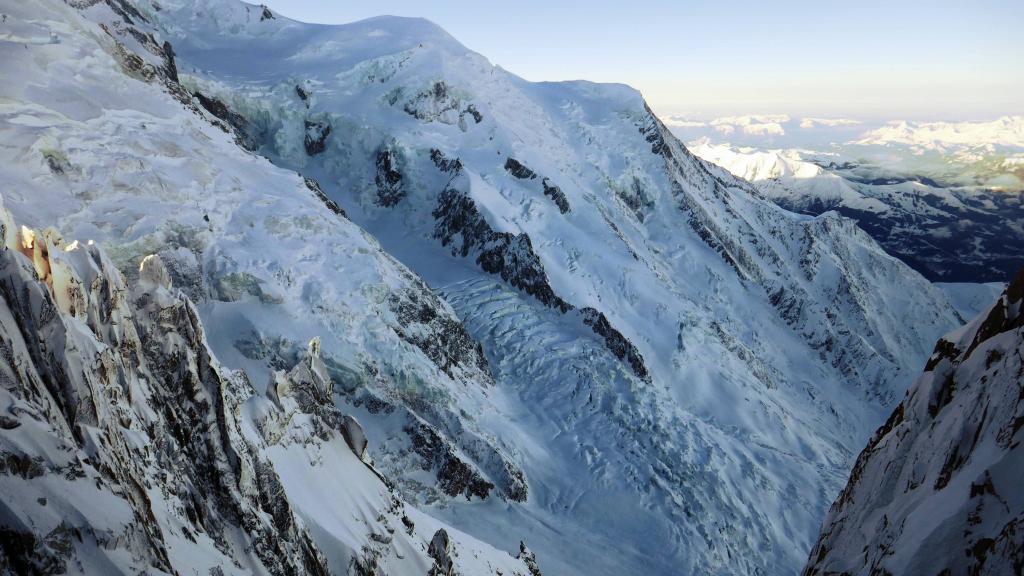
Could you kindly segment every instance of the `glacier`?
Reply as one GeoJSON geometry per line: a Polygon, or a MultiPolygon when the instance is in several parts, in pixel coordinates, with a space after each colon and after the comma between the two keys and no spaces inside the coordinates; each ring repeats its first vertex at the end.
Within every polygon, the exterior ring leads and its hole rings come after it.
{"type": "MultiPolygon", "coordinates": [[[[900,398],[940,335],[963,322],[943,292],[883,250],[851,221],[831,212],[812,218],[780,209],[750,184],[689,153],[631,87],[583,82],[529,83],[493,65],[426,20],[383,17],[341,26],[307,25],[235,0],[42,1],[2,4],[10,19],[52,33],[58,42],[33,44],[0,38],[0,87],[0,171],[5,203],[18,223],[97,243],[130,286],[146,281],[139,268],[150,254],[158,257],[169,284],[194,303],[212,356],[229,369],[246,373],[256,398],[249,421],[272,412],[274,381],[315,357],[330,407],[360,422],[368,464],[395,489],[393,493],[371,471],[349,481],[352,468],[367,469],[337,435],[329,443],[336,459],[320,462],[311,451],[260,448],[276,470],[295,516],[335,569],[368,545],[395,575],[430,570],[429,537],[443,527],[457,544],[512,570],[530,569],[523,556],[553,574],[788,574],[800,570],[857,451],[900,398]],[[423,533],[384,544],[345,515],[352,505],[386,510],[397,500],[423,533]],[[338,501],[336,479],[353,493],[338,501]]],[[[203,568],[217,561],[194,557],[181,564],[203,568]]]]}

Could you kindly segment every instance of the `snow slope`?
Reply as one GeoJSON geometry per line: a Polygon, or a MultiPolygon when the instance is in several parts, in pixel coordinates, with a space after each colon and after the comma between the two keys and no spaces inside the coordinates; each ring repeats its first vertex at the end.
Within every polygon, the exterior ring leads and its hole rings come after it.
{"type": "MultiPolygon", "coordinates": [[[[831,213],[814,219],[780,210],[739,179],[692,156],[648,110],[639,94],[625,86],[584,83],[528,83],[495,67],[425,20],[380,18],[343,26],[308,26],[239,2],[83,2],[78,9],[47,0],[4,10],[57,33],[59,44],[1,46],[0,74],[24,80],[0,85],[0,177],[8,186],[7,203],[18,219],[37,226],[56,223],[70,235],[99,241],[130,276],[146,253],[159,253],[176,285],[196,299],[214,352],[229,367],[246,369],[257,388],[302,358],[303,343],[318,335],[338,406],[363,423],[375,467],[394,481],[404,500],[498,548],[514,552],[522,538],[536,550],[542,568],[558,573],[793,573],[804,560],[816,527],[858,448],[924,358],[936,336],[959,322],[944,295],[881,249],[852,223],[831,213]]],[[[351,524],[296,493],[292,500],[314,538],[341,538],[351,524]]],[[[282,483],[326,494],[319,482],[282,464],[282,483]]],[[[270,448],[275,465],[292,461],[270,448]]]]}
{"type": "Polygon", "coordinates": [[[1024,416],[1024,273],[1020,272],[988,310],[938,342],[922,376],[860,455],[848,484],[826,518],[818,543],[812,551],[804,574],[1019,574],[1024,568],[1024,493],[1019,489],[1024,463],[1021,433],[1024,416]]]}
{"type": "Polygon", "coordinates": [[[966,283],[936,283],[936,285],[945,292],[959,313],[965,318],[973,318],[987,310],[993,300],[997,298],[1006,287],[1006,283],[995,282],[982,284],[966,283]]]}
{"type": "Polygon", "coordinates": [[[18,229],[9,213],[0,205],[0,347],[3,351],[0,426],[0,571],[15,574],[342,574],[422,574],[438,566],[474,574],[530,574],[530,565],[479,542],[405,505],[367,460],[359,424],[333,407],[330,382],[316,339],[294,369],[275,372],[267,396],[257,395],[244,371],[229,371],[211,354],[197,310],[180,289],[172,287],[169,272],[158,255],[143,259],[135,286],[129,286],[99,246],[64,241],[55,230],[18,229]]]}

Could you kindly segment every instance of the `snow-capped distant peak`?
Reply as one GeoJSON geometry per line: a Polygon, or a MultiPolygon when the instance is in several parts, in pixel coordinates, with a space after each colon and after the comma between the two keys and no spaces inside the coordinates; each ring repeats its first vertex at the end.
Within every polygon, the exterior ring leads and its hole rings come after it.
{"type": "Polygon", "coordinates": [[[953,146],[978,146],[995,145],[1011,147],[1024,147],[1024,116],[1005,116],[990,122],[921,122],[893,121],[877,129],[867,132],[856,144],[875,145],[900,144],[940,150],[953,146]]]}

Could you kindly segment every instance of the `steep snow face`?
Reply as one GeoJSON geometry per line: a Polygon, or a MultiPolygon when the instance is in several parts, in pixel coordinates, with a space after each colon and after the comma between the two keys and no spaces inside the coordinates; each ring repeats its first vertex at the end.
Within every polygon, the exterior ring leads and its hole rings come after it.
{"type": "Polygon", "coordinates": [[[101,249],[93,244],[65,243],[56,231],[17,230],[9,213],[0,205],[0,346],[2,350],[0,400],[0,495],[4,504],[0,522],[0,567],[18,574],[182,573],[219,574],[422,574],[439,562],[467,574],[530,574],[530,565],[472,539],[405,505],[367,461],[357,421],[335,409],[318,341],[290,372],[275,371],[267,397],[257,396],[244,372],[225,369],[210,352],[197,310],[182,292],[172,286],[169,272],[158,255],[143,259],[135,286],[129,286],[101,249]],[[448,553],[442,558],[427,545],[443,537],[448,553]]]}
{"type": "Polygon", "coordinates": [[[965,318],[973,318],[988,309],[991,304],[1006,287],[1006,283],[996,282],[983,284],[971,283],[936,283],[936,285],[945,292],[956,309],[965,318]]]}
{"type": "MultiPolygon", "coordinates": [[[[8,204],[19,220],[38,227],[56,224],[73,235],[106,244],[114,262],[133,278],[143,255],[159,253],[176,285],[197,301],[209,324],[211,343],[226,362],[249,371],[261,389],[273,368],[289,367],[309,339],[318,336],[339,391],[353,404],[401,412],[388,421],[394,427],[415,429],[432,440],[430,450],[396,438],[385,451],[407,454],[402,466],[420,471],[417,481],[441,496],[499,494],[521,499],[524,488],[522,476],[498,438],[484,436],[470,418],[457,412],[484,400],[493,383],[485,357],[446,302],[436,296],[421,279],[380,249],[378,242],[348,220],[312,179],[305,179],[242,150],[237,144],[250,144],[231,132],[245,120],[210,101],[193,100],[178,84],[173,48],[149,35],[142,15],[126,12],[121,3],[86,5],[82,13],[57,1],[13,6],[7,22],[29,22],[55,32],[61,41],[41,46],[1,43],[3,77],[21,79],[2,86],[3,182],[9,187],[8,204]]],[[[392,437],[377,434],[378,443],[392,437]]]]}
{"type": "Polygon", "coordinates": [[[990,154],[982,160],[965,163],[941,154],[915,168],[913,162],[899,160],[902,156],[912,157],[916,154],[906,150],[886,152],[886,160],[897,168],[875,164],[876,160],[861,160],[859,155],[872,156],[856,147],[845,147],[843,153],[825,153],[803,150],[761,150],[711,143],[705,140],[691,147],[695,154],[750,182],[761,192],[781,206],[799,212],[817,214],[832,210],[853,219],[889,251],[930,279],[957,282],[1006,281],[1024,262],[1024,256],[1016,247],[1024,238],[1019,222],[1024,216],[1024,193],[1018,185],[1001,190],[992,174],[1006,175],[1003,167],[991,172],[986,166],[996,162],[1006,162],[1005,156],[990,154]],[[977,183],[947,183],[944,175],[951,165],[961,166],[961,176],[974,171],[977,183]]]}
{"type": "Polygon", "coordinates": [[[1024,569],[1024,495],[1019,487],[1024,468],[1024,311],[1024,271],[1020,272],[994,304],[970,323],[939,340],[923,374],[857,460],[849,482],[827,517],[819,540],[812,553],[804,574],[1020,574],[1024,569]]]}
{"type": "MultiPolygon", "coordinates": [[[[544,568],[559,573],[793,573],[803,562],[817,525],[856,448],[902,390],[901,378],[925,358],[930,342],[958,321],[942,294],[883,251],[849,221],[835,216],[801,217],[774,207],[745,183],[693,157],[646,108],[640,95],[627,87],[583,83],[531,84],[497,69],[424,20],[382,18],[339,27],[309,26],[236,2],[80,3],[81,13],[54,0],[13,7],[11,17],[53,30],[59,44],[0,44],[2,74],[25,81],[1,85],[0,170],[13,212],[34,225],[50,223],[109,246],[114,261],[131,272],[148,253],[158,252],[173,283],[199,300],[212,348],[228,367],[247,369],[258,388],[302,357],[300,343],[321,336],[318,350],[332,383],[303,388],[311,398],[332,394],[339,407],[362,423],[376,469],[394,481],[402,495],[453,525],[510,552],[524,535],[544,568]],[[242,151],[256,149],[278,165],[242,151]]],[[[289,465],[309,455],[283,455],[272,445],[267,451],[294,506],[316,541],[344,540],[348,520],[317,504],[332,493],[333,463],[312,471],[289,465]]],[[[434,563],[449,546],[431,538],[434,563]]],[[[290,387],[273,380],[277,396],[290,387]]]]}

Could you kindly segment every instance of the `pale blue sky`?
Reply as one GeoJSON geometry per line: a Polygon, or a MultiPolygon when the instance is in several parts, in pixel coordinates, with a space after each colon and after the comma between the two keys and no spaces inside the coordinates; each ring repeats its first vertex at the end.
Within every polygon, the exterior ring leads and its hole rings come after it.
{"type": "Polygon", "coordinates": [[[705,1],[634,0],[630,2],[604,0],[578,1],[530,0],[497,3],[462,0],[380,0],[369,2],[346,0],[263,0],[274,10],[300,21],[342,23],[383,14],[425,17],[441,25],[461,42],[504,68],[530,80],[582,79],[626,83],[640,89],[660,114],[683,114],[697,118],[758,113],[886,119],[989,119],[1006,114],[1024,114],[1024,0],[914,0],[778,1],[737,0],[705,1]]]}

